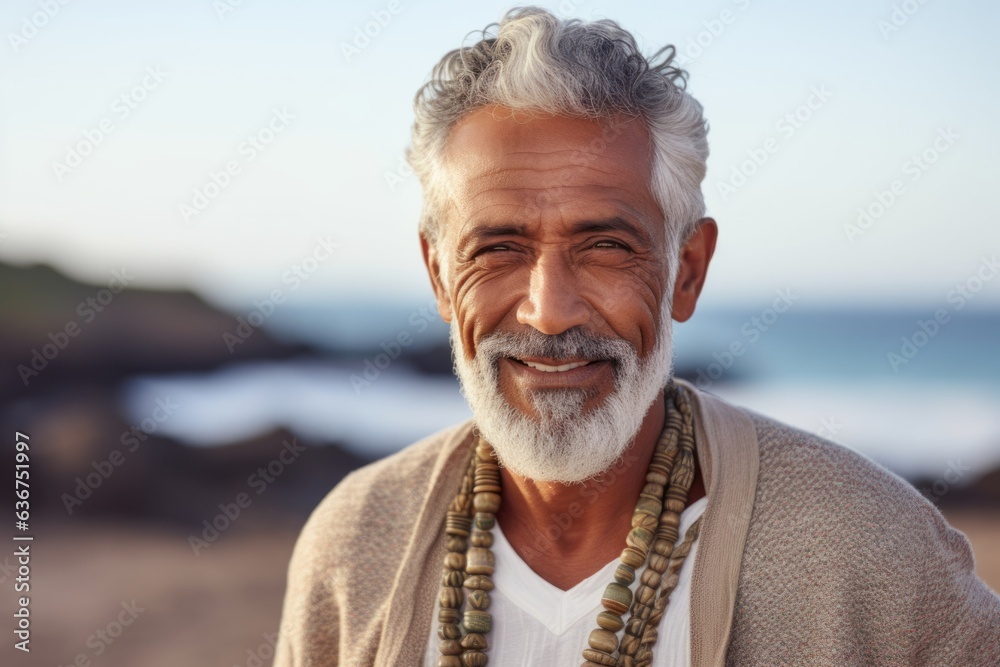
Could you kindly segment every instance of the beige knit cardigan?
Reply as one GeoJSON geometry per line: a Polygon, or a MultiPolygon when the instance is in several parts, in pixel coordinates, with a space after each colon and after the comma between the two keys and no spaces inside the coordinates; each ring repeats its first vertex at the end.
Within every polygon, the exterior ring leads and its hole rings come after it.
{"type": "MultiPolygon", "coordinates": [[[[908,666],[1000,666],[1000,597],[975,576],[969,543],[909,484],[851,450],[739,407],[681,381],[694,394],[697,454],[708,496],[692,578],[690,637],[692,667],[808,665],[837,667],[908,666]]],[[[467,422],[432,435],[394,455],[353,472],[335,487],[313,512],[302,531],[290,562],[275,667],[362,666],[419,667],[434,620],[443,559],[443,517],[466,468],[473,423],[467,422]]]]}

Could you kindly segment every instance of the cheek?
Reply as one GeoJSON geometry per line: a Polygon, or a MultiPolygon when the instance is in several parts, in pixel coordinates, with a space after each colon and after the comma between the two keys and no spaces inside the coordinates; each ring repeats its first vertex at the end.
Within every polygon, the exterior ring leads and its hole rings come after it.
{"type": "Polygon", "coordinates": [[[517,279],[510,275],[486,274],[471,270],[459,270],[455,278],[452,300],[454,314],[460,335],[467,354],[471,357],[475,348],[475,342],[495,331],[503,329],[505,324],[509,330],[515,327],[506,321],[514,316],[519,299],[517,279]]]}
{"type": "Polygon", "coordinates": [[[631,343],[636,349],[639,356],[644,357],[651,353],[656,345],[661,315],[662,298],[666,288],[666,278],[656,271],[639,271],[606,276],[594,281],[595,288],[590,299],[613,334],[631,343]]]}

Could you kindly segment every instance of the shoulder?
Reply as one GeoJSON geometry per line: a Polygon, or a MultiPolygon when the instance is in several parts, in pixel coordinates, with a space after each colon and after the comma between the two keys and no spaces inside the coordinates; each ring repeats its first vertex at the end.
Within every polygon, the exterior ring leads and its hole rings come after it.
{"type": "MultiPolygon", "coordinates": [[[[743,555],[731,657],[761,652],[751,640],[752,636],[784,634],[795,651],[812,650],[831,657],[831,664],[973,664],[961,661],[996,640],[1000,601],[974,574],[970,544],[912,485],[863,455],[827,439],[745,409],[757,432],[760,464],[751,522],[743,555]],[[963,632],[947,632],[958,624],[963,632]]],[[[763,652],[778,661],[777,647],[763,652]]]]}
{"type": "Polygon", "coordinates": [[[765,492],[820,492],[820,498],[826,497],[824,491],[845,501],[847,494],[855,502],[890,502],[921,510],[932,507],[909,483],[862,454],[828,439],[778,421],[750,410],[743,410],[751,419],[757,432],[760,455],[760,470],[759,489],[765,492]]]}
{"type": "Polygon", "coordinates": [[[874,541],[867,548],[886,551],[894,547],[902,551],[926,549],[928,540],[966,553],[971,563],[971,553],[963,536],[948,525],[936,508],[909,483],[864,455],[832,441],[746,409],[756,429],[759,443],[760,463],[755,504],[761,507],[761,516],[755,510],[755,521],[783,529],[794,528],[802,536],[835,538],[841,543],[852,540],[874,541]],[[836,532],[826,536],[822,531],[836,532]]]}
{"type": "Polygon", "coordinates": [[[310,515],[298,537],[288,567],[277,665],[335,663],[351,650],[360,662],[370,663],[376,650],[386,601],[409,540],[432,487],[439,479],[451,479],[460,454],[460,446],[472,433],[471,420],[437,432],[391,456],[353,471],[331,490],[310,515]],[[343,627],[351,628],[351,642],[340,642],[343,627]]]}
{"type": "Polygon", "coordinates": [[[411,520],[421,507],[435,474],[460,444],[466,442],[472,431],[471,420],[444,429],[408,446],[396,453],[351,472],[330,491],[311,513],[298,539],[295,558],[307,560],[309,553],[328,562],[335,562],[344,550],[364,539],[365,534],[378,534],[381,544],[401,542],[406,540],[397,527],[411,525],[411,520]]]}

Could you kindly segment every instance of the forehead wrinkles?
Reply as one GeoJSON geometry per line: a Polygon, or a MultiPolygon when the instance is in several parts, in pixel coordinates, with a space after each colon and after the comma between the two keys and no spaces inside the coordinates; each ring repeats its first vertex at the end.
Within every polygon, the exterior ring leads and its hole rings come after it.
{"type": "Polygon", "coordinates": [[[475,173],[465,173],[453,181],[453,205],[463,222],[489,211],[504,215],[516,215],[526,210],[536,213],[547,207],[560,207],[569,211],[575,206],[586,207],[591,211],[595,203],[610,211],[621,209],[633,216],[641,215],[639,209],[630,202],[638,196],[652,200],[648,182],[636,183],[623,177],[623,173],[588,165],[570,165],[538,166],[526,164],[522,166],[507,166],[483,169],[475,173]]]}
{"type": "MultiPolygon", "coordinates": [[[[581,205],[603,199],[611,210],[623,205],[630,212],[648,207],[654,215],[658,209],[651,191],[652,162],[650,137],[644,123],[632,119],[610,124],[585,119],[560,117],[534,118],[525,122],[496,117],[487,107],[469,113],[453,127],[443,155],[447,202],[443,202],[450,220],[442,227],[450,227],[458,220],[466,222],[479,211],[495,206],[500,214],[510,215],[527,206],[534,212],[542,205],[557,200],[562,206],[577,201],[581,205]]],[[[442,231],[449,235],[454,230],[442,231]]]]}

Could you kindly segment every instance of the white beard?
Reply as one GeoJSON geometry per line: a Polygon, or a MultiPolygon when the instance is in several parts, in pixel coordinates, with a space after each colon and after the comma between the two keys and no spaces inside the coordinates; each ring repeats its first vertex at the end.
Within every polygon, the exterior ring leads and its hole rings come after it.
{"type": "Polygon", "coordinates": [[[671,301],[667,297],[662,305],[656,346],[646,359],[640,360],[634,346],[622,339],[596,338],[577,328],[551,337],[531,328],[524,334],[494,333],[479,341],[474,359],[467,360],[455,319],[451,323],[450,336],[455,358],[455,370],[480,432],[493,447],[501,464],[520,476],[539,481],[569,484],[585,481],[609,469],[622,459],[654,401],[672,377],[673,367],[671,301]],[[581,389],[559,389],[534,392],[530,397],[538,418],[531,417],[509,403],[499,388],[499,362],[501,358],[527,356],[562,358],[578,357],[611,359],[615,387],[600,406],[582,414],[588,391],[581,389]]]}

